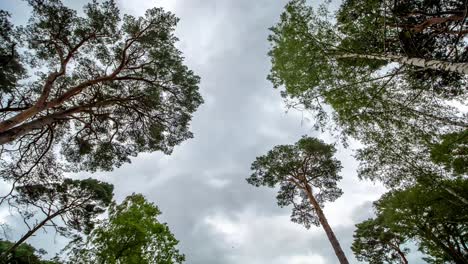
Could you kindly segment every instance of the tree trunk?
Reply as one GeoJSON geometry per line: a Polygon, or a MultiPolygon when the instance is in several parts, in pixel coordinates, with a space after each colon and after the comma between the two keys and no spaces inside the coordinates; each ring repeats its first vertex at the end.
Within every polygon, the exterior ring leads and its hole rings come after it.
{"type": "Polygon", "coordinates": [[[407,261],[405,254],[404,256],[403,251],[402,253],[400,249],[398,252],[398,253],[401,257],[402,260],[404,264],[408,264],[408,259],[407,261]]]}
{"type": "Polygon", "coordinates": [[[428,239],[436,243],[447,255],[451,257],[453,261],[457,264],[467,264],[466,260],[464,256],[459,254],[456,250],[442,242],[438,237],[433,234],[432,230],[424,226],[423,227],[419,226],[418,228],[423,231],[426,235],[428,239]]]}
{"type": "Polygon", "coordinates": [[[23,243],[36,232],[41,228],[49,221],[57,216],[62,212],[60,210],[48,216],[42,221],[38,224],[32,229],[30,230],[24,235],[14,244],[3,253],[0,257],[7,261],[4,263],[8,263],[9,260],[8,255],[13,252],[23,243]]]}
{"type": "Polygon", "coordinates": [[[465,198],[456,193],[452,188],[446,186],[442,186],[443,189],[452,195],[457,198],[465,204],[468,205],[468,200],[465,198]]]}
{"type": "Polygon", "coordinates": [[[313,195],[312,192],[310,185],[306,184],[306,193],[308,197],[309,201],[316,211],[317,215],[318,215],[319,221],[324,229],[330,242],[331,243],[336,255],[338,258],[340,263],[343,264],[349,264],[349,263],[333,231],[328,223],[328,222],[320,206],[313,195]]]}
{"type": "Polygon", "coordinates": [[[404,264],[408,264],[408,260],[407,260],[405,255],[401,250],[398,245],[391,245],[391,247],[393,247],[397,252],[401,259],[404,264]]]}
{"type": "Polygon", "coordinates": [[[435,60],[428,60],[420,58],[411,58],[403,56],[390,54],[374,55],[373,54],[367,55],[362,54],[346,53],[348,54],[337,55],[336,58],[347,58],[379,60],[391,61],[399,63],[428,69],[439,70],[464,74],[468,74],[468,63],[453,63],[445,61],[435,60]]]}
{"type": "MultiPolygon", "coordinates": [[[[0,133],[8,132],[9,129],[12,129],[41,112],[48,109],[62,105],[66,101],[78,94],[84,89],[93,85],[107,81],[112,81],[121,70],[121,68],[118,68],[111,74],[107,76],[97,78],[93,80],[86,81],[78,85],[71,88],[59,97],[47,103],[45,101],[43,97],[41,96],[38,101],[35,105],[8,119],[0,122],[0,133]]],[[[52,84],[55,79],[54,75],[52,75],[46,80],[45,89],[50,89],[52,84]]]]}
{"type": "Polygon", "coordinates": [[[81,111],[86,108],[82,107],[78,107],[49,115],[32,121],[28,123],[25,123],[21,125],[0,133],[0,145],[6,144],[11,142],[23,135],[35,129],[39,129],[46,126],[58,121],[62,120],[72,114],[81,111]]]}

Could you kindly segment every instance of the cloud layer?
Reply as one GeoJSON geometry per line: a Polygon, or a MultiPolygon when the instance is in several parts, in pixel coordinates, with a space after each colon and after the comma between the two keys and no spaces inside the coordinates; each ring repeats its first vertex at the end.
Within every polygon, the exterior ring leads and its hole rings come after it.
{"type": "MultiPolygon", "coordinates": [[[[171,156],[165,156],[159,153],[142,154],[128,164],[110,173],[98,173],[91,176],[114,183],[116,199],[120,201],[126,196],[134,192],[141,193],[159,206],[163,213],[162,218],[170,227],[180,241],[180,250],[186,254],[187,263],[201,264],[236,263],[269,264],[338,263],[322,227],[314,227],[308,230],[289,221],[290,208],[280,208],[276,205],[274,189],[251,187],[244,179],[250,175],[249,167],[252,161],[276,145],[293,143],[305,134],[317,136],[309,122],[298,112],[286,112],[279,94],[266,79],[270,65],[268,55],[268,28],[276,22],[286,1],[252,0],[163,0],[159,1],[137,0],[120,0],[119,5],[123,13],[142,15],[147,8],[161,5],[181,18],[176,34],[180,39],[179,47],[185,55],[187,64],[201,77],[201,92],[206,102],[195,114],[191,127],[196,137],[177,147],[171,156]]],[[[371,216],[371,201],[379,197],[384,189],[378,185],[359,181],[356,176],[356,165],[350,150],[340,148],[337,156],[343,163],[341,186],[345,195],[332,204],[327,204],[324,210],[350,260],[352,255],[349,249],[355,224],[371,216]]],[[[32,239],[33,244],[53,252],[63,244],[49,241],[50,236],[39,236],[32,239]]],[[[21,7],[7,6],[1,7],[11,9],[16,21],[25,21],[26,14],[21,7]]],[[[79,1],[64,1],[79,8],[79,1]]],[[[77,177],[88,177],[86,173],[77,177]]]]}

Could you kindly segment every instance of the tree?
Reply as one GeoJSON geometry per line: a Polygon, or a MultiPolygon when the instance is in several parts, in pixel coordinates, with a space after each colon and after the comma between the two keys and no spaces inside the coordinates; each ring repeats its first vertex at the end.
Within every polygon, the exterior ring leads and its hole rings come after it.
{"type": "Polygon", "coordinates": [[[119,205],[113,203],[109,210],[109,218],[91,233],[86,242],[82,243],[75,241],[74,246],[70,251],[71,257],[68,263],[101,263],[110,264],[119,263],[132,264],[159,263],[163,264],[182,263],[185,258],[176,248],[178,242],[168,228],[167,224],[158,222],[157,218],[161,213],[157,206],[149,202],[140,194],[133,194],[125,198],[126,199],[119,205]]]}
{"type": "Polygon", "coordinates": [[[455,174],[459,175],[468,174],[468,130],[465,131],[446,134],[441,136],[442,139],[440,143],[434,144],[431,149],[431,159],[436,163],[443,164],[447,170],[451,171],[455,174]]]}
{"type": "Polygon", "coordinates": [[[304,225],[307,229],[312,225],[322,225],[340,263],[349,263],[341,247],[322,210],[323,205],[327,201],[333,201],[340,197],[343,192],[337,186],[337,181],[341,179],[337,172],[341,169],[340,162],[333,157],[335,151],[334,147],[314,138],[304,137],[293,145],[280,145],[275,147],[265,155],[258,157],[252,165],[253,174],[247,180],[248,183],[257,187],[262,186],[274,187],[278,184],[280,188],[277,197],[278,205],[282,207],[286,206],[293,205],[291,217],[291,221],[304,225]]]}
{"type": "MultiPolygon", "coordinates": [[[[375,232],[369,232],[368,221],[359,224],[356,232],[353,250],[360,255],[366,254],[367,250],[372,251],[376,245],[386,244],[389,237],[397,238],[400,242],[412,240],[418,244],[420,251],[427,255],[426,261],[433,263],[466,263],[468,259],[468,242],[467,208],[465,204],[460,204],[458,199],[441,187],[425,184],[419,184],[407,189],[390,192],[384,195],[374,205],[377,216],[375,220],[371,220],[372,226],[386,229],[380,236],[375,232]]],[[[446,180],[441,183],[461,194],[467,199],[468,189],[468,179],[458,179],[456,180],[446,180]]]]}
{"type": "Polygon", "coordinates": [[[429,1],[410,0],[406,1],[396,1],[386,0],[382,1],[370,0],[345,0],[336,15],[340,31],[346,34],[341,43],[346,46],[356,48],[365,53],[375,53],[386,52],[413,57],[434,58],[454,62],[466,62],[467,54],[464,50],[464,46],[461,40],[468,32],[466,30],[468,25],[464,18],[467,11],[465,2],[455,0],[443,1],[439,0],[429,1]]]}
{"type": "Polygon", "coordinates": [[[354,241],[351,248],[359,261],[366,261],[375,264],[384,263],[409,264],[406,256],[410,249],[402,247],[407,241],[406,237],[392,232],[389,228],[384,225],[381,218],[376,219],[369,219],[361,223],[356,225],[357,228],[354,235],[354,241]]]}
{"type": "Polygon", "coordinates": [[[97,216],[104,212],[112,200],[113,194],[113,185],[101,182],[97,180],[89,178],[84,180],[78,180],[66,179],[61,182],[57,182],[29,185],[24,185],[16,187],[17,192],[14,196],[14,201],[10,201],[10,206],[17,208],[29,230],[21,238],[11,245],[8,249],[4,251],[2,257],[6,258],[39,230],[46,227],[52,227],[61,234],[66,236],[70,234],[74,231],[82,232],[88,235],[94,227],[97,221],[97,216]],[[37,212],[43,214],[43,218],[38,220],[37,212]]]}
{"type": "MultiPolygon", "coordinates": [[[[114,1],[94,1],[84,6],[84,16],[78,16],[75,10],[65,7],[60,0],[28,0],[33,12],[27,26],[12,29],[5,13],[1,13],[2,32],[6,29],[14,32],[6,36],[12,40],[1,45],[12,47],[21,44],[21,54],[14,53],[32,75],[10,81],[10,86],[2,86],[0,93],[0,175],[7,180],[22,183],[64,170],[110,170],[121,165],[140,152],[162,151],[167,154],[182,141],[192,137],[188,127],[192,114],[203,101],[198,91],[199,78],[183,64],[181,53],[175,46],[177,39],[173,33],[178,20],[174,15],[159,8],[148,9],[143,17],[121,16],[114,1]]],[[[14,69],[1,67],[0,71],[7,76],[14,69]]]]}
{"type": "MultiPolygon", "coordinates": [[[[386,38],[382,37],[383,28],[377,28],[384,19],[382,1],[346,1],[339,11],[336,24],[323,7],[316,12],[302,0],[293,0],[286,7],[278,24],[273,27],[269,40],[273,44],[269,53],[272,61],[272,67],[269,77],[275,88],[284,87],[283,95],[291,107],[296,107],[310,111],[316,116],[317,127],[340,130],[343,138],[352,137],[362,142],[365,146],[358,151],[357,157],[360,161],[359,178],[381,179],[387,186],[394,188],[413,184],[423,178],[437,181],[441,179],[454,177],[450,171],[445,171],[443,166],[433,162],[429,154],[432,146],[439,143],[442,135],[449,133],[459,133],[467,129],[466,114],[460,114],[460,109],[447,102],[450,99],[466,106],[466,75],[462,74],[446,76],[447,71],[441,69],[433,71],[432,77],[416,76],[418,72],[428,72],[427,65],[422,67],[408,62],[421,59],[427,61],[433,60],[442,61],[445,57],[437,53],[432,58],[429,51],[438,51],[448,43],[442,44],[444,38],[440,37],[436,45],[425,44],[417,47],[426,49],[423,57],[408,56],[394,45],[388,44],[384,51],[379,50],[386,42],[399,41],[399,35],[397,29],[387,31],[386,38]],[[332,106],[332,123],[326,106],[332,106]],[[429,80],[420,82],[424,78],[429,80]]],[[[460,54],[454,57],[456,63],[468,64],[464,56],[460,54]]],[[[451,58],[441,64],[452,64],[451,58]]]]}
{"type": "MultiPolygon", "coordinates": [[[[40,255],[46,254],[44,250],[37,250],[30,245],[25,243],[20,245],[12,254],[11,259],[10,257],[9,263],[20,264],[58,264],[58,262],[52,261],[42,260],[40,255]]],[[[8,241],[0,240],[0,255],[1,255],[14,244],[8,241]]],[[[2,260],[0,263],[4,263],[2,260]]]]}
{"type": "Polygon", "coordinates": [[[13,31],[13,25],[8,21],[10,14],[0,9],[0,92],[6,92],[11,91],[12,88],[15,87],[17,81],[24,73],[24,69],[20,63],[16,49],[17,43],[13,41],[14,38],[12,37],[13,31]]]}
{"type": "MultiPolygon", "coordinates": [[[[385,195],[377,202],[376,207],[378,214],[382,215],[388,225],[399,233],[405,232],[408,236],[412,237],[418,240],[421,251],[431,256],[433,262],[443,262],[466,263],[468,260],[468,250],[466,242],[468,237],[467,228],[467,212],[466,205],[462,204],[448,192],[441,188],[435,188],[429,185],[418,185],[407,190],[392,192],[385,195]]],[[[447,180],[442,183],[449,186],[461,194],[467,199],[468,182],[465,178],[451,181],[447,180]]]]}

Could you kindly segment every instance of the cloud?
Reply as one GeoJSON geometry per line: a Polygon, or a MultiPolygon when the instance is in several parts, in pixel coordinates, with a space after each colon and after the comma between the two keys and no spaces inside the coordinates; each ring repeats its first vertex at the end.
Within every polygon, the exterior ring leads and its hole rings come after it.
{"type": "MultiPolygon", "coordinates": [[[[115,185],[115,197],[119,201],[133,192],[141,193],[159,206],[163,213],[161,219],[167,223],[180,241],[180,247],[189,264],[231,263],[276,264],[288,263],[297,264],[308,263],[325,264],[338,263],[322,227],[314,227],[309,230],[289,221],[290,208],[279,208],[275,202],[276,189],[256,188],[247,184],[245,180],[250,174],[250,165],[255,158],[278,144],[292,144],[305,134],[318,136],[311,124],[299,112],[291,111],[285,114],[285,107],[279,94],[266,79],[270,66],[267,54],[269,45],[267,41],[268,29],[277,21],[286,1],[252,0],[163,0],[159,1],[137,0],[120,0],[121,13],[142,15],[147,8],[161,5],[181,18],[176,32],[180,40],[178,47],[183,51],[186,62],[201,78],[201,92],[206,102],[195,114],[191,127],[195,137],[176,147],[171,157],[158,153],[144,153],[133,159],[131,164],[127,164],[111,172],[91,174],[81,173],[73,177],[93,177],[108,181],[115,185]]],[[[369,203],[379,197],[383,190],[382,186],[358,180],[356,174],[357,163],[352,157],[352,151],[339,148],[337,156],[343,163],[341,187],[345,194],[333,204],[326,204],[325,212],[348,257],[352,259],[350,248],[354,224],[370,215],[367,211],[369,203]]],[[[54,244],[52,235],[46,236],[41,234],[32,241],[36,246],[45,248],[51,253],[59,250],[62,244],[54,244]]],[[[15,17],[25,16],[26,12],[15,9],[15,17]]],[[[65,1],[74,6],[80,6],[80,1],[65,1]]],[[[332,138],[321,136],[328,142],[333,142],[332,138]]]]}

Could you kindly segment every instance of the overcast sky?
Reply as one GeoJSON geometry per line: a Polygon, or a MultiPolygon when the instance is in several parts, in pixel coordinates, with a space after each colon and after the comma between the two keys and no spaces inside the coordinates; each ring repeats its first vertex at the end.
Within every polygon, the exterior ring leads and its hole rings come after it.
{"type": "MultiPolygon", "coordinates": [[[[312,122],[303,117],[301,112],[286,111],[279,94],[266,79],[270,65],[267,53],[269,46],[267,41],[268,29],[277,21],[286,0],[119,0],[119,5],[123,14],[142,15],[146,9],[159,5],[173,12],[181,19],[175,33],[181,39],[177,46],[183,51],[187,65],[201,77],[200,89],[205,102],[194,115],[191,127],[195,137],[176,147],[171,157],[157,153],[140,155],[129,164],[108,173],[97,173],[90,176],[110,182],[115,185],[115,197],[119,201],[133,192],[142,193],[162,210],[161,220],[168,224],[180,243],[180,250],[186,254],[186,263],[203,264],[235,263],[270,264],[314,264],[337,263],[336,257],[322,227],[313,227],[308,230],[289,221],[290,208],[277,208],[275,189],[257,188],[247,184],[245,180],[250,174],[250,165],[255,158],[278,144],[292,144],[305,134],[318,137],[333,142],[331,138],[313,131],[312,122]]],[[[352,156],[352,150],[338,146],[337,158],[343,163],[342,180],[339,185],[345,194],[335,202],[326,204],[324,211],[351,263],[357,263],[350,250],[354,225],[372,215],[371,202],[379,198],[384,189],[378,184],[358,180],[356,174],[357,164],[352,156]]],[[[23,1],[15,0],[0,0],[0,8],[12,11],[15,23],[22,23],[29,15],[23,1]]],[[[40,234],[28,241],[39,248],[44,248],[52,254],[63,246],[60,239],[40,234]]],[[[69,5],[79,9],[85,1],[64,1],[69,5]]],[[[9,223],[14,229],[17,223],[9,223]]],[[[3,218],[8,219],[4,211],[3,218]]],[[[81,173],[80,177],[89,176],[81,173]]]]}

